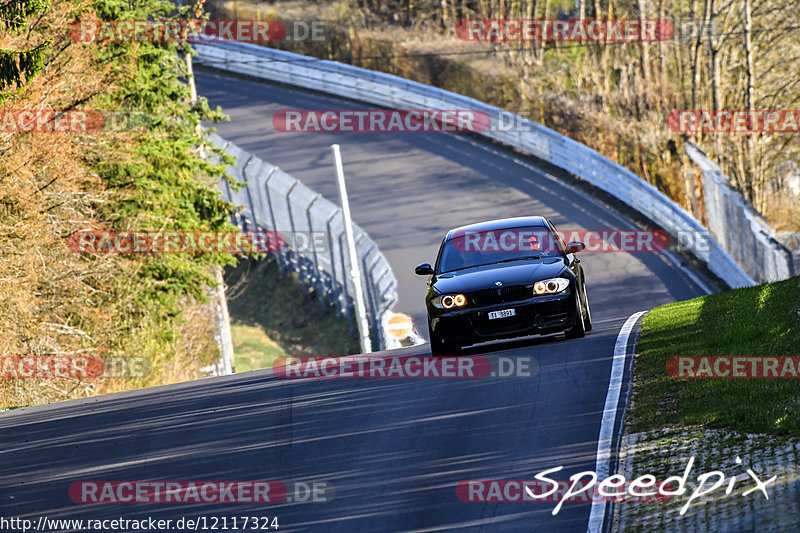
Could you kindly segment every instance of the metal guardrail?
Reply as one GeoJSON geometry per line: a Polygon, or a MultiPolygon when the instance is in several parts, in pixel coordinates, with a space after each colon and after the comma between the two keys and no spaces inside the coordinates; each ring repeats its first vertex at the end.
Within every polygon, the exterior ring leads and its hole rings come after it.
{"type": "Polygon", "coordinates": [[[708,265],[709,269],[732,287],[754,285],[755,281],[719,244],[695,218],[655,188],[628,170],[588,147],[523,117],[515,117],[513,130],[499,127],[501,118],[508,122],[508,112],[464,96],[387,74],[246,43],[216,41],[212,43],[193,43],[200,60],[204,64],[228,71],[320,91],[381,106],[400,109],[471,110],[485,113],[490,123],[481,125],[480,118],[473,123],[487,128],[477,133],[535,156],[575,175],[617,198],[651,220],[674,237],[691,235],[687,249],[708,265]]]}
{"type": "MultiPolygon", "coordinates": [[[[353,302],[354,286],[348,273],[351,269],[347,257],[341,209],[279,168],[245,151],[215,134],[209,134],[209,141],[237,160],[235,166],[228,168],[228,175],[242,185],[237,192],[224,180],[219,185],[224,199],[241,207],[240,212],[234,216],[234,223],[245,231],[266,231],[279,232],[287,244],[275,252],[282,272],[292,271],[297,273],[305,287],[316,292],[322,305],[328,303],[335,306],[340,315],[347,317],[352,331],[355,331],[353,302]]],[[[385,315],[397,301],[397,282],[389,263],[377,246],[361,228],[354,224],[354,237],[362,274],[362,286],[365,296],[372,343],[381,350],[388,346],[383,326],[385,315]]]]}
{"type": "Polygon", "coordinates": [[[792,252],[775,238],[776,232],[740,193],[731,186],[718,165],[706,156],[704,152],[690,142],[684,142],[685,149],[690,158],[699,166],[703,173],[703,193],[710,233],[752,278],[761,283],[782,280],[797,274],[796,267],[793,263],[792,252]]]}

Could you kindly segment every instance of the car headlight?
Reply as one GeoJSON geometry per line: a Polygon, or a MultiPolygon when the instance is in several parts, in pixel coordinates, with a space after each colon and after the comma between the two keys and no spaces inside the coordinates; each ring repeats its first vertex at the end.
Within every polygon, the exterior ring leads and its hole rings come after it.
{"type": "Polygon", "coordinates": [[[431,300],[432,305],[440,309],[450,309],[454,307],[461,307],[466,305],[466,296],[462,294],[457,294],[453,295],[444,295],[438,296],[431,300]]]}
{"type": "Polygon", "coordinates": [[[539,281],[534,284],[534,292],[536,295],[555,294],[564,291],[569,285],[569,280],[564,278],[553,278],[539,281]]]}

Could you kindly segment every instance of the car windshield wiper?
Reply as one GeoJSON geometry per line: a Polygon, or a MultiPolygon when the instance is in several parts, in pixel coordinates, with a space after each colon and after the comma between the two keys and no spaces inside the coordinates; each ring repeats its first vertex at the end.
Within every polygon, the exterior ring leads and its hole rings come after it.
{"type": "Polygon", "coordinates": [[[439,272],[438,274],[443,274],[451,272],[459,271],[468,269],[475,268],[482,266],[486,266],[484,265],[473,265],[471,266],[467,266],[458,268],[454,268],[444,271],[439,272]]]}
{"type": "Polygon", "coordinates": [[[502,260],[497,262],[498,263],[502,263],[518,261],[533,260],[541,259],[541,256],[535,255],[533,256],[528,256],[511,258],[502,260]]]}
{"type": "Polygon", "coordinates": [[[541,259],[542,256],[535,255],[533,256],[528,256],[511,258],[498,261],[491,263],[487,263],[478,265],[474,265],[457,268],[449,269],[449,270],[440,272],[439,274],[458,271],[492,265],[502,263],[510,262],[515,261],[534,260],[541,259]]]}

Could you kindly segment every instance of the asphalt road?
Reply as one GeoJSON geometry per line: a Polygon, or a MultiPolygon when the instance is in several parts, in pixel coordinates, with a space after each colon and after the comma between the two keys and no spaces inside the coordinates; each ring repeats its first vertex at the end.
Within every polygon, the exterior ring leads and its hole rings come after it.
{"type": "MultiPolygon", "coordinates": [[[[277,111],[292,109],[365,109],[374,107],[332,98],[325,95],[281,87],[200,70],[196,76],[197,90],[212,106],[221,105],[231,120],[216,126],[219,134],[247,151],[278,166],[337,204],[338,199],[330,145],[340,143],[353,219],[366,230],[388,258],[398,279],[399,295],[397,310],[409,313],[425,337],[424,279],[413,275],[413,267],[422,262],[433,262],[444,233],[454,227],[483,220],[526,215],[548,216],[560,230],[579,229],[598,230],[635,228],[630,222],[535,167],[521,164],[518,157],[468,136],[434,133],[378,134],[363,133],[286,133],[275,130],[271,119],[277,111]]],[[[661,253],[595,253],[582,254],[594,311],[599,317],[628,316],[636,311],[704,294],[661,253]]]]}
{"type": "MultiPolygon", "coordinates": [[[[558,336],[474,350],[492,360],[533,358],[539,371],[530,377],[467,379],[335,379],[285,380],[262,371],[0,413],[0,516],[100,518],[278,516],[283,531],[585,531],[590,506],[571,502],[553,517],[553,503],[468,503],[457,500],[455,485],[468,479],[529,479],[542,470],[564,465],[558,479],[593,468],[614,343],[622,323],[634,312],[704,293],[664,254],[593,253],[582,256],[596,328],[585,338],[567,342],[558,336]],[[327,503],[231,504],[74,504],[67,495],[70,484],[79,480],[261,480],[327,482],[335,486],[335,498],[327,503]]],[[[271,114],[282,109],[351,109],[368,107],[323,96],[199,71],[198,90],[232,117],[217,129],[222,136],[282,168],[336,202],[330,143],[341,144],[354,217],[386,253],[399,280],[400,308],[422,325],[425,280],[412,274],[414,264],[431,260],[446,229],[484,219],[537,214],[550,217],[561,229],[630,229],[632,224],[599,203],[503,151],[467,137],[438,134],[283,134],[272,129],[271,114]]],[[[396,352],[405,355],[427,354],[427,344],[396,352]]]]}

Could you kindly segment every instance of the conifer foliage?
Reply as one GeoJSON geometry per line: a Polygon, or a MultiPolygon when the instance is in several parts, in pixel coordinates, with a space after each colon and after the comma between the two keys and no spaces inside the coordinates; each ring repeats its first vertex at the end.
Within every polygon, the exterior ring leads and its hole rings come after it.
{"type": "MultiPolygon", "coordinates": [[[[0,100],[5,96],[3,92],[9,86],[21,87],[26,81],[36,75],[43,67],[43,58],[52,41],[47,39],[38,45],[22,50],[0,49],[0,100]]],[[[11,0],[0,5],[0,25],[6,30],[12,32],[20,32],[28,28],[28,18],[47,9],[49,5],[49,0],[11,0]]]]}
{"type": "Polygon", "coordinates": [[[2,4],[0,39],[4,98],[0,103],[0,266],[0,370],[4,357],[91,356],[148,360],[146,375],[69,380],[28,379],[0,372],[0,406],[28,405],[198,378],[200,369],[220,357],[212,329],[216,314],[207,303],[216,267],[235,261],[230,254],[151,253],[111,254],[76,253],[66,246],[68,236],[79,230],[135,231],[208,231],[236,229],[229,224],[230,205],[222,200],[217,186],[231,160],[208,143],[199,125],[223,119],[222,111],[210,109],[204,97],[192,102],[183,55],[189,52],[187,43],[131,42],[75,42],[67,31],[75,20],[164,20],[187,17],[189,9],[161,0],[50,0],[50,4],[2,4]],[[53,113],[87,111],[109,117],[136,117],[133,121],[116,120],[95,131],[59,131],[43,128],[27,129],[20,113],[53,113]]]}

